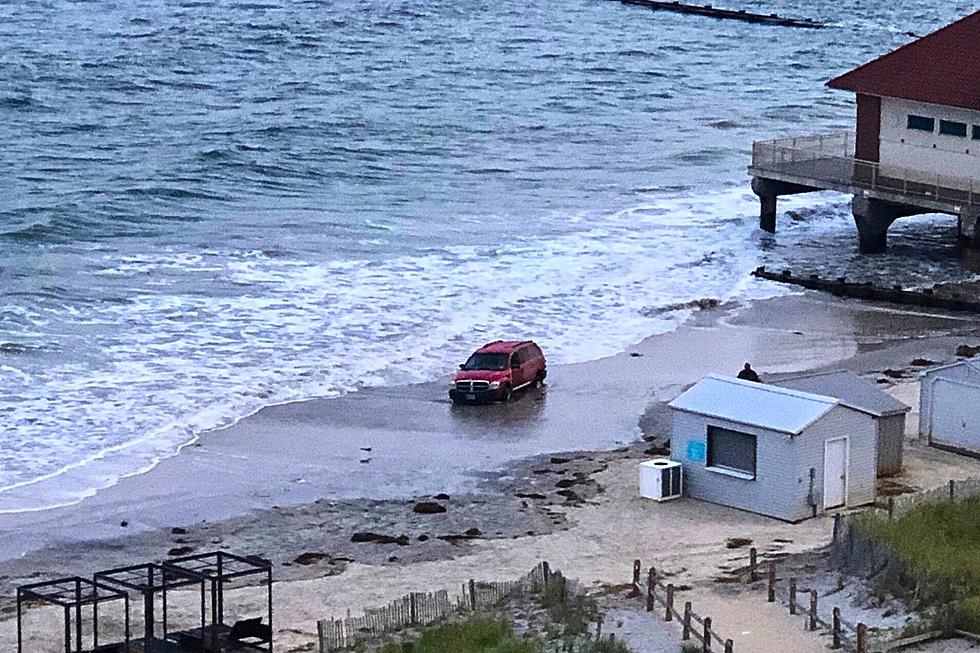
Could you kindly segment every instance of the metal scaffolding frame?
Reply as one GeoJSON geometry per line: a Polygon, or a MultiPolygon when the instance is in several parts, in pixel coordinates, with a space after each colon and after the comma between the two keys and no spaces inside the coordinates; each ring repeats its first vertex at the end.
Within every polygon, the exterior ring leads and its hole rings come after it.
{"type": "Polygon", "coordinates": [[[99,605],[107,602],[120,600],[124,601],[125,627],[124,651],[130,652],[129,596],[125,593],[96,581],[77,577],[68,577],[24,586],[17,588],[17,652],[23,653],[23,611],[25,603],[36,601],[64,608],[64,633],[65,653],[82,653],[82,607],[92,605],[92,623],[93,651],[100,648],[98,641],[99,605]],[[74,611],[74,639],[72,629],[72,615],[74,611]]]}

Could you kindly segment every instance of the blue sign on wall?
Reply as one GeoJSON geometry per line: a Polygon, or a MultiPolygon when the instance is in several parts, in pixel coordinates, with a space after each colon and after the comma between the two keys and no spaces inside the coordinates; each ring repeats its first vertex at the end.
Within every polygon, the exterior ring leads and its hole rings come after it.
{"type": "Polygon", "coordinates": [[[705,462],[706,458],[706,443],[703,441],[689,441],[687,444],[687,460],[695,462],[705,462]]]}

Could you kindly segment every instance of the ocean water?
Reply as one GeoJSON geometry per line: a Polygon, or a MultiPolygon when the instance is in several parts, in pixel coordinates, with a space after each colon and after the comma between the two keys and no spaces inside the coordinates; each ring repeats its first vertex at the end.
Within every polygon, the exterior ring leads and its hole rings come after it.
{"type": "Polygon", "coordinates": [[[851,127],[852,97],[823,87],[826,79],[970,11],[972,2],[747,0],[729,5],[828,20],[829,30],[792,30],[654,12],[609,0],[457,2],[263,0],[259,2],[11,0],[0,5],[0,136],[0,420],[0,512],[39,509],[73,502],[171,454],[205,430],[229,423],[272,402],[441,378],[476,345],[496,337],[532,337],[555,363],[595,359],[684,322],[692,299],[748,300],[788,291],[747,277],[756,265],[807,267],[921,283],[973,276],[956,263],[951,218],[923,217],[896,223],[888,256],[859,258],[845,196],[824,194],[787,199],[775,238],[756,230],[757,205],[745,173],[752,139],[851,127]]]}

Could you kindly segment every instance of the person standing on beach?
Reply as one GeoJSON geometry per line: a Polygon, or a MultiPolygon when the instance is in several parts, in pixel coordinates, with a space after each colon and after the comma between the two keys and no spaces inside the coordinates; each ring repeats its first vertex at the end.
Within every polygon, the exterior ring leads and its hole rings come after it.
{"type": "Polygon", "coordinates": [[[743,380],[759,383],[761,382],[761,380],[757,373],[752,369],[750,363],[746,362],[742,370],[738,373],[737,378],[743,380]]]}

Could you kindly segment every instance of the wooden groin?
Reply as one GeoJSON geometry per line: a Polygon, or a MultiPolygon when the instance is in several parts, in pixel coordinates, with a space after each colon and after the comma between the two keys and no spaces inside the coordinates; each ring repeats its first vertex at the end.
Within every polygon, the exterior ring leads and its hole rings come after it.
{"type": "Polygon", "coordinates": [[[953,294],[949,296],[936,295],[932,289],[916,290],[907,290],[898,285],[888,288],[868,283],[852,282],[843,277],[832,279],[824,279],[818,275],[798,276],[787,270],[776,272],[768,271],[764,266],[756,269],[752,274],[756,277],[825,292],[841,297],[880,301],[904,305],[962,312],[980,313],[980,301],[953,294]]]}
{"type": "Polygon", "coordinates": [[[757,24],[814,29],[819,29],[825,27],[824,23],[806,18],[794,18],[782,16],[775,13],[765,14],[739,10],[718,8],[709,4],[703,5],[686,4],[677,1],[643,0],[620,0],[625,4],[642,6],[655,10],[669,11],[677,13],[706,16],[713,18],[735,20],[757,24]]]}

